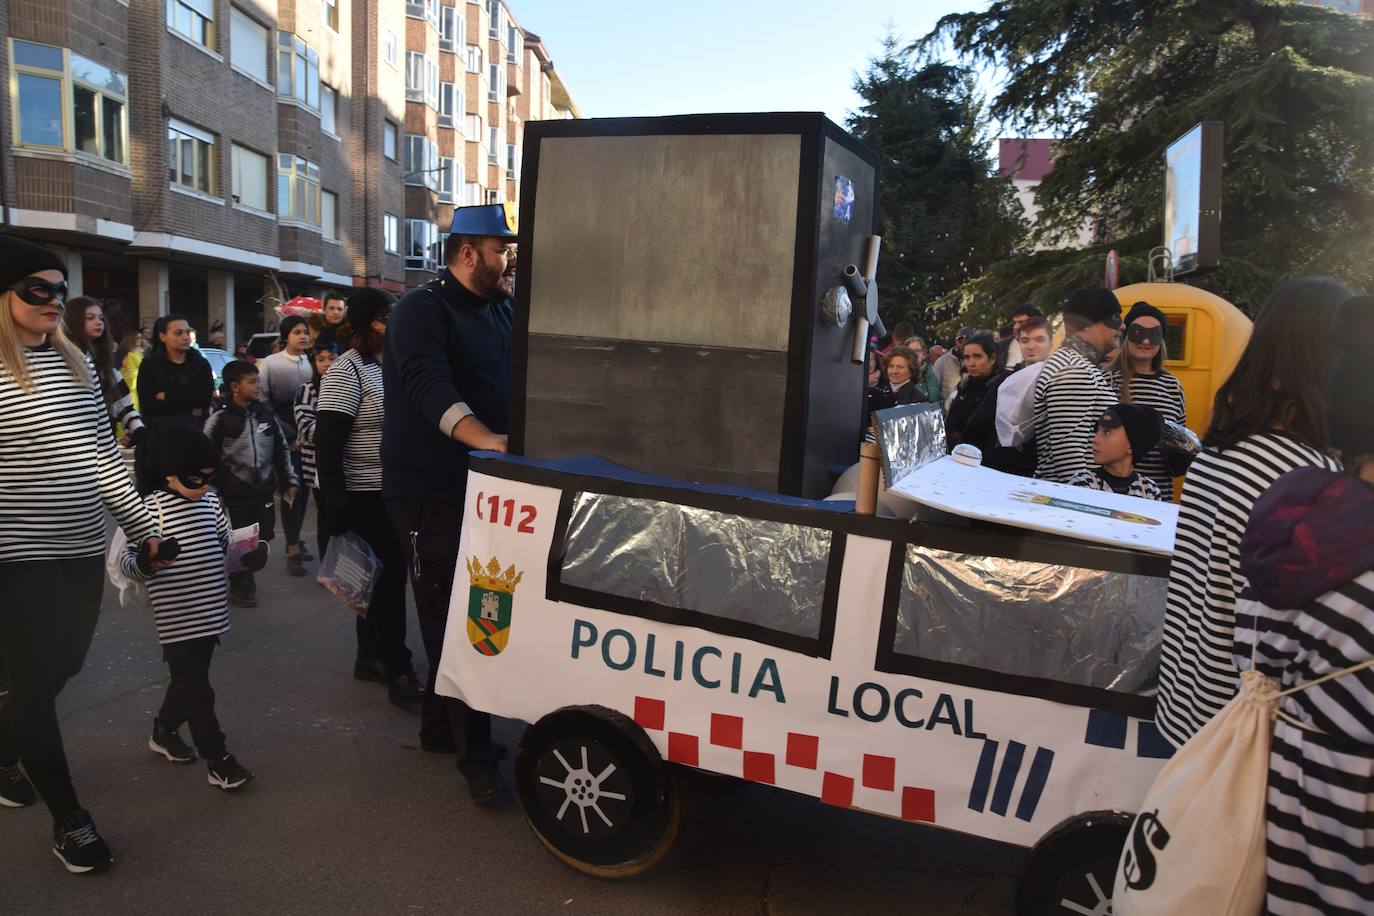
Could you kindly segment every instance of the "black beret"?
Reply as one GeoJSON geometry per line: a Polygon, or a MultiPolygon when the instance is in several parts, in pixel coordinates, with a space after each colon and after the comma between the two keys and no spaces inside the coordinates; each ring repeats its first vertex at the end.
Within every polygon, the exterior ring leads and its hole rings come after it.
{"type": "Polygon", "coordinates": [[[67,269],[61,258],[49,249],[13,235],[0,235],[0,290],[8,289],[20,280],[44,270],[56,270],[67,278],[67,269]]]}

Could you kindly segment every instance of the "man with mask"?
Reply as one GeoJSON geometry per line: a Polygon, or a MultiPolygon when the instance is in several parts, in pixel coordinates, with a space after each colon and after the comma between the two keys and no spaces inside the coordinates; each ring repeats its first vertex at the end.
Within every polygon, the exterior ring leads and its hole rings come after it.
{"type": "Polygon", "coordinates": [[[506,451],[514,284],[516,269],[516,220],[512,204],[458,207],[445,249],[446,269],[433,281],[408,293],[398,302],[388,323],[383,359],[385,402],[382,443],[383,495],[405,549],[429,672],[421,716],[420,743],[425,750],[457,752],[457,765],[475,802],[488,803],[502,794],[503,782],[497,765],[501,749],[491,741],[489,717],[458,700],[435,695],[435,681],[441,655],[465,505],[468,455],[471,450],[506,451]]]}

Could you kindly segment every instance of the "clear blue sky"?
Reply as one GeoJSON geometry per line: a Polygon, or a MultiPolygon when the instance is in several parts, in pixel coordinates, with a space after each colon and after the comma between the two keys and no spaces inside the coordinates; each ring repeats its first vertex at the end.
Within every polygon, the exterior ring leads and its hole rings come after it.
{"type": "Polygon", "coordinates": [[[897,35],[908,42],[926,34],[943,14],[982,8],[982,0],[748,0],[684,3],[667,0],[630,0],[620,3],[593,3],[564,0],[509,0],[512,13],[523,27],[540,35],[579,108],[587,118],[735,111],[822,111],[838,122],[860,103],[851,86],[878,51],[889,22],[897,35]]]}

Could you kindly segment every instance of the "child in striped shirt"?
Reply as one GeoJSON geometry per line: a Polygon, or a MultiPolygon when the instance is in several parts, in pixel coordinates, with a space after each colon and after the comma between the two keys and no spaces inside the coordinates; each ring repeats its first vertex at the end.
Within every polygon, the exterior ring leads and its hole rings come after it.
{"type": "MultiPolygon", "coordinates": [[[[218,638],[229,629],[226,558],[231,528],[218,494],[209,491],[210,479],[219,462],[219,451],[206,435],[190,427],[177,427],[169,431],[159,462],[165,485],[144,498],[150,513],[162,520],[164,537],[174,537],[181,550],[174,565],[155,572],[131,542],[120,562],[126,576],[145,581],[170,679],[161,709],[154,720],[148,748],[175,764],[190,765],[198,756],[179,736],[180,725],[187,723],[199,754],[207,761],[209,784],[225,790],[237,789],[254,777],[229,753],[215,711],[215,695],[207,674],[218,638]]],[[[267,545],[261,541],[243,560],[251,568],[260,568],[266,561],[267,545]]]]}
{"type": "Polygon", "coordinates": [[[1155,481],[1139,472],[1134,457],[1148,454],[1157,447],[1162,431],[1162,420],[1157,411],[1148,406],[1122,403],[1105,410],[1098,419],[1091,444],[1094,468],[1079,471],[1067,481],[1068,485],[1089,487],[1097,490],[1156,500],[1166,500],[1155,481]]]}

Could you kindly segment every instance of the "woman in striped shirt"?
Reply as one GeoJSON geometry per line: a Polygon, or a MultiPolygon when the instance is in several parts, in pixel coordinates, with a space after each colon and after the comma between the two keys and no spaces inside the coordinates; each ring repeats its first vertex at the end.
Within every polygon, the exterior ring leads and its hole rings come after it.
{"type": "Polygon", "coordinates": [[[82,668],[96,625],[104,581],[105,507],[158,569],[156,527],[134,488],[116,447],[91,364],[60,329],[66,291],[66,268],[53,252],[11,236],[0,236],[0,445],[0,659],[10,674],[10,691],[0,720],[0,804],[20,807],[41,796],[54,818],[54,853],[74,874],[108,866],[113,857],[77,798],[63,747],[54,701],[67,681],[82,668]]]}
{"type": "MultiPolygon", "coordinates": [[[[1109,381],[1123,403],[1138,403],[1155,409],[1164,420],[1180,424],[1186,424],[1186,407],[1183,389],[1178,379],[1162,367],[1168,357],[1164,337],[1167,321],[1165,314],[1151,304],[1142,301],[1135,303],[1125,317],[1125,341],[1109,369],[1109,381]]],[[[1173,479],[1166,467],[1160,451],[1156,448],[1147,455],[1135,457],[1136,470],[1153,481],[1165,495],[1172,493],[1173,479]]]]}
{"type": "Polygon", "coordinates": [[[1172,744],[1180,747],[1236,694],[1239,676],[1232,658],[1236,600],[1246,583],[1239,567],[1239,545],[1255,502],[1281,475],[1300,467],[1338,468],[1327,453],[1326,382],[1315,369],[1329,362],[1330,337],[1335,311],[1351,292],[1342,282],[1328,278],[1299,278],[1280,285],[1262,307],[1236,368],[1217,392],[1203,450],[1189,468],[1182,491],[1165,615],[1156,723],[1172,744]]]}
{"type": "Polygon", "coordinates": [[[111,420],[123,446],[137,446],[144,434],[144,424],[133,403],[132,394],[122,375],[115,367],[113,344],[109,334],[102,305],[95,299],[85,296],[72,298],[63,314],[64,331],[68,338],[90,357],[96,368],[102,394],[111,420]]]}
{"type": "Polygon", "coordinates": [[[316,462],[315,432],[316,418],[316,407],[321,379],[337,358],[337,344],[332,340],[317,344],[311,355],[313,373],[310,381],[302,385],[295,396],[293,412],[300,450],[302,470],[302,485],[314,491],[316,508],[317,540],[320,559],[325,557],[330,536],[320,496],[316,462]]]}
{"type": "Polygon", "coordinates": [[[395,299],[380,288],[363,288],[348,298],[348,323],[353,329],[352,348],[338,359],[321,381],[316,411],[315,442],[318,480],[332,536],[351,531],[369,545],[383,565],[365,616],[356,620],[357,654],[353,673],[358,679],[385,682],[391,702],[411,712],[420,710],[420,686],[411,664],[411,653],[405,642],[405,560],[402,548],[382,498],[381,448],[384,390],[381,361],[386,327],[395,299]]]}

